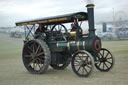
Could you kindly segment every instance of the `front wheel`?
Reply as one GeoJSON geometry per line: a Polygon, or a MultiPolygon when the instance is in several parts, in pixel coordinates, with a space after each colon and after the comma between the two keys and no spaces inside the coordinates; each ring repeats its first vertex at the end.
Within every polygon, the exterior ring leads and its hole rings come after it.
{"type": "Polygon", "coordinates": [[[93,73],[94,65],[94,60],[92,56],[89,52],[85,51],[80,51],[76,53],[75,53],[72,59],[72,64],[71,62],[72,68],[75,74],[76,73],[78,76],[83,77],[88,77],[91,73],[92,71],[93,73]]]}
{"type": "Polygon", "coordinates": [[[96,56],[97,60],[97,63],[95,63],[96,68],[101,71],[106,72],[110,70],[114,65],[115,61],[114,62],[114,57],[109,50],[105,49],[106,48],[101,48],[100,53],[99,51],[97,58],[96,56]]]}

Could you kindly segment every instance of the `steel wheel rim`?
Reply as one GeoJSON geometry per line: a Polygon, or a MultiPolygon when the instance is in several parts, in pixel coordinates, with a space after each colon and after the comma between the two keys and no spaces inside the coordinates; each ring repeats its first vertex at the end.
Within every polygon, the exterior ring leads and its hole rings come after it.
{"type": "Polygon", "coordinates": [[[99,69],[101,71],[108,71],[113,67],[114,63],[114,58],[110,51],[106,49],[102,48],[98,55],[97,59],[98,61],[96,64],[97,69],[99,69]]]}
{"type": "Polygon", "coordinates": [[[26,68],[27,66],[27,70],[28,69],[32,72],[40,72],[44,64],[45,60],[45,56],[44,51],[40,44],[37,42],[33,40],[34,41],[30,41],[32,42],[26,44],[24,48],[24,50],[27,52],[23,52],[23,60],[25,61],[24,64],[26,68]]]}
{"type": "Polygon", "coordinates": [[[80,52],[78,53],[77,52],[74,56],[76,57],[73,57],[72,62],[72,66],[73,70],[78,76],[83,77],[88,77],[92,71],[94,66],[94,61],[92,57],[91,58],[89,54],[85,52],[80,52]],[[80,53],[81,53],[80,55],[79,53],[80,53]]]}

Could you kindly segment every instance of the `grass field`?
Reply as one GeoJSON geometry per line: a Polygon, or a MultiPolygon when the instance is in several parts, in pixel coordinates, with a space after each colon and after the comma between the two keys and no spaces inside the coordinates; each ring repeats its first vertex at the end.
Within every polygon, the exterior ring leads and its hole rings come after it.
{"type": "Polygon", "coordinates": [[[102,72],[98,71],[95,67],[93,74],[87,78],[80,78],[74,74],[70,66],[66,69],[61,71],[50,68],[49,69],[46,73],[47,74],[38,75],[34,75],[29,73],[24,67],[22,61],[22,56],[21,58],[23,43],[23,39],[10,38],[9,36],[4,34],[0,34],[0,85],[128,85],[128,40],[118,41],[103,41],[103,47],[107,48],[112,52],[115,57],[115,65],[114,67],[111,71],[107,72],[102,72]]]}

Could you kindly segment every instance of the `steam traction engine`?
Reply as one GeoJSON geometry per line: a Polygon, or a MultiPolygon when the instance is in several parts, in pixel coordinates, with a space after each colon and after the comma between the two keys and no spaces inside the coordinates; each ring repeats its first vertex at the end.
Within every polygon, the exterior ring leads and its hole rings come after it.
{"type": "Polygon", "coordinates": [[[22,56],[24,65],[28,71],[35,74],[39,74],[44,73],[47,69],[49,65],[53,68],[55,69],[62,70],[66,68],[70,63],[71,61],[71,65],[73,70],[78,76],[82,77],[86,77],[90,75],[90,73],[93,71],[94,65],[98,70],[103,71],[108,71],[113,67],[114,61],[113,57],[110,51],[106,49],[101,47],[101,41],[99,37],[95,35],[94,22],[94,15],[93,11],[94,5],[92,4],[88,4],[87,7],[87,13],[83,12],[74,13],[60,16],[50,17],[39,19],[27,21],[19,22],[16,23],[17,26],[24,26],[25,30],[25,37],[23,51],[22,56]],[[89,34],[83,34],[80,22],[86,21],[87,20],[88,20],[89,26],[89,34]],[[71,23],[71,28],[70,33],[68,30],[65,25],[67,23],[71,23]]]}

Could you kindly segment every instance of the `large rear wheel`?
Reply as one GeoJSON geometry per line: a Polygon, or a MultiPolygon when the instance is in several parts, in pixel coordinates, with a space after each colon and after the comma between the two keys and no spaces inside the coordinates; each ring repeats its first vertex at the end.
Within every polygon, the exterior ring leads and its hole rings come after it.
{"type": "Polygon", "coordinates": [[[35,40],[31,40],[25,43],[23,50],[22,56],[24,65],[28,71],[35,74],[39,74],[44,73],[47,69],[51,61],[51,56],[50,51],[46,43],[43,41],[36,39],[35,40]]]}

